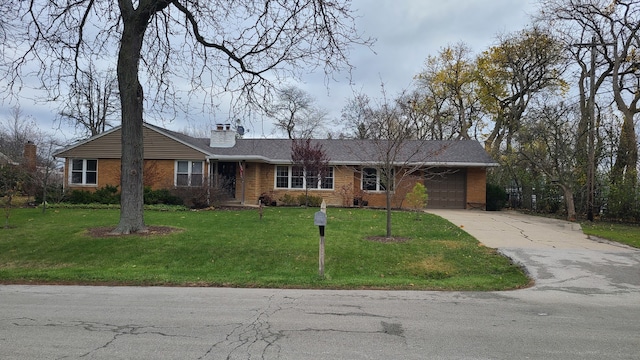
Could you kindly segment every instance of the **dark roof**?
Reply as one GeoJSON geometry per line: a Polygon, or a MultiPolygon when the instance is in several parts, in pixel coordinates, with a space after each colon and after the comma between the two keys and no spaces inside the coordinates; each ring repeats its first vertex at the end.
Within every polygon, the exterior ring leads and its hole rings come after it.
{"type": "MultiPolygon", "coordinates": [[[[486,166],[494,166],[499,165],[486,152],[482,147],[479,142],[470,140],[446,141],[420,141],[415,140],[404,142],[388,159],[399,164],[404,163],[423,163],[431,165],[486,166]]],[[[345,139],[312,140],[312,144],[321,144],[331,163],[338,164],[355,164],[378,163],[382,162],[391,147],[386,141],[345,139]]],[[[230,148],[210,148],[214,158],[224,159],[226,157],[244,156],[250,159],[254,157],[277,163],[291,163],[291,148],[292,140],[286,139],[236,139],[236,145],[230,148]]],[[[209,139],[196,139],[201,142],[209,139]]]]}
{"type": "MultiPolygon", "coordinates": [[[[404,141],[398,148],[397,154],[388,158],[397,164],[423,164],[431,166],[454,166],[461,167],[482,166],[498,166],[497,162],[490,157],[478,141],[470,140],[451,140],[447,141],[429,140],[404,141]]],[[[210,138],[196,138],[150,124],[144,123],[146,127],[170,137],[204,154],[211,159],[226,161],[255,161],[286,164],[291,163],[291,139],[237,139],[234,146],[225,148],[221,147],[210,147],[210,138]]],[[[389,147],[387,142],[376,140],[344,139],[313,139],[312,144],[320,143],[332,163],[349,165],[382,163],[389,147]]],[[[57,152],[62,152],[94,140],[120,127],[116,127],[107,132],[72,145],[57,152]]]]}

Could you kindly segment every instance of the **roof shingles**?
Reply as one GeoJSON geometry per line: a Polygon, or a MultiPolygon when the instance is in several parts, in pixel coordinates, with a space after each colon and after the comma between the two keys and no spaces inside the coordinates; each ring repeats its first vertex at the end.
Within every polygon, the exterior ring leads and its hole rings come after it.
{"type": "MultiPolygon", "coordinates": [[[[332,164],[343,164],[348,165],[385,163],[385,158],[396,164],[423,164],[431,166],[456,166],[460,167],[477,166],[485,167],[499,165],[486,152],[479,142],[471,140],[453,140],[447,141],[427,140],[423,141],[417,140],[405,141],[392,152],[389,157],[385,156],[391,148],[386,141],[353,139],[316,139],[311,142],[321,144],[332,164]]],[[[202,153],[208,158],[224,161],[237,161],[241,160],[265,162],[278,164],[291,163],[291,139],[237,139],[234,147],[222,148],[210,147],[210,138],[195,138],[182,133],[171,131],[145,122],[146,127],[163,134],[202,153]]],[[[102,137],[104,133],[56,152],[59,154],[88,142],[102,137]]]]}

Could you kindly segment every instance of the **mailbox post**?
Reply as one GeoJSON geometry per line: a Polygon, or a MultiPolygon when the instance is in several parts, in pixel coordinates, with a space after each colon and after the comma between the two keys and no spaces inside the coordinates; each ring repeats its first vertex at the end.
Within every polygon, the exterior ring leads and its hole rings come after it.
{"type": "Polygon", "coordinates": [[[314,216],[314,224],[319,227],[320,240],[319,245],[319,276],[324,278],[324,254],[325,232],[325,228],[327,221],[326,210],[326,206],[323,200],[324,207],[321,208],[321,211],[316,212],[314,216]]]}

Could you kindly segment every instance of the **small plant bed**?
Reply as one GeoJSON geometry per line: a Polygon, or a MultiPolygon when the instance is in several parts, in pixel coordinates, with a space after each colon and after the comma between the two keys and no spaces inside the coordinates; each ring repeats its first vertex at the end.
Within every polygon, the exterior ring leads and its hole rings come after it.
{"type": "Polygon", "coordinates": [[[88,235],[93,238],[120,237],[135,236],[139,236],[168,235],[181,230],[172,227],[164,226],[148,226],[146,232],[141,233],[137,234],[113,234],[112,231],[116,228],[112,226],[110,227],[103,227],[89,228],[87,231],[88,235]]]}
{"type": "Polygon", "coordinates": [[[325,241],[325,277],[318,277],[318,228],[314,224],[315,208],[264,208],[261,220],[257,209],[234,209],[203,211],[145,211],[145,220],[150,231],[144,235],[110,236],[106,235],[118,223],[119,213],[118,209],[97,209],[57,208],[43,214],[41,209],[14,209],[11,219],[12,229],[0,229],[0,283],[174,286],[204,286],[339,289],[475,290],[482,291],[514,289],[528,286],[530,281],[520,268],[494,250],[480,245],[478,241],[456,226],[435,215],[421,213],[419,222],[415,221],[416,214],[409,212],[393,212],[393,238],[385,238],[385,212],[380,210],[345,208],[328,208],[325,241]]]}
{"type": "Polygon", "coordinates": [[[409,238],[397,237],[373,236],[369,236],[368,238],[367,236],[367,240],[376,242],[385,243],[402,243],[407,242],[410,240],[409,238]]]}

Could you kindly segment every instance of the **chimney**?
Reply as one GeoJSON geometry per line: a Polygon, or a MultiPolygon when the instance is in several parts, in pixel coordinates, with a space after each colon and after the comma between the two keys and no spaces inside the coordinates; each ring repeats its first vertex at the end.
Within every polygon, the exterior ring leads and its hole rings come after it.
{"type": "Polygon", "coordinates": [[[24,149],[24,160],[25,164],[24,164],[29,171],[35,171],[36,169],[37,161],[37,157],[36,152],[37,148],[35,144],[33,142],[29,141],[25,144],[24,149]]]}
{"type": "Polygon", "coordinates": [[[229,148],[235,146],[236,138],[236,133],[231,128],[231,124],[216,124],[216,129],[211,131],[210,147],[219,148],[229,148]]]}

